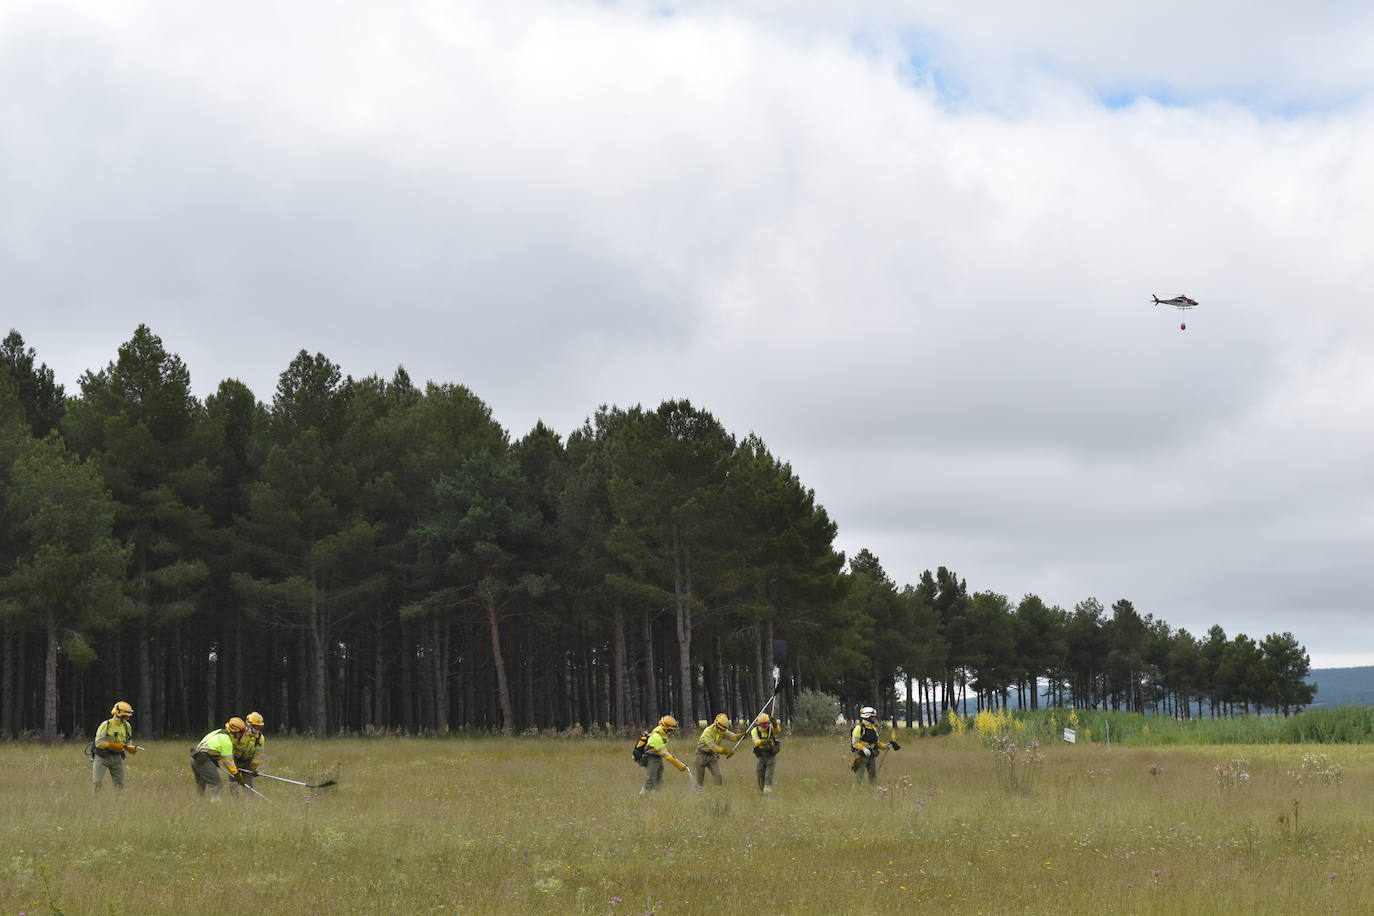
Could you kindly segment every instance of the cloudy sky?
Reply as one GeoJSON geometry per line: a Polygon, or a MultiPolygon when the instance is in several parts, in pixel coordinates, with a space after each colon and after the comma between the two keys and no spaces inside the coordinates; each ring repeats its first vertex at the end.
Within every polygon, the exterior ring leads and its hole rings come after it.
{"type": "Polygon", "coordinates": [[[899,584],[945,564],[978,589],[1058,603],[1121,599],[1198,635],[1217,622],[1231,635],[1294,631],[1318,667],[1374,663],[1374,259],[1374,6],[1355,2],[1068,3],[564,2],[266,3],[219,5],[8,0],[0,6],[0,324],[18,329],[71,392],[81,371],[103,366],[142,321],[187,362],[202,397],[232,376],[270,401],[277,375],[300,349],[324,353],[354,376],[394,372],[469,385],[517,437],[541,419],[566,434],[598,406],[690,397],[740,435],[755,432],[815,490],[840,527],[840,548],[873,550],[899,584]],[[1200,300],[1189,315],[1149,304],[1154,293],[1200,300]]]}

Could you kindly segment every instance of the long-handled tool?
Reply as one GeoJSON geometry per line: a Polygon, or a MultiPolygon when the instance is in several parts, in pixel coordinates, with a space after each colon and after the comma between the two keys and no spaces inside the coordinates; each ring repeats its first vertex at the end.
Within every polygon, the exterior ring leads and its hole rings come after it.
{"type": "MultiPolygon", "coordinates": [[[[759,718],[775,702],[783,680],[780,678],[775,681],[775,687],[773,693],[741,735],[732,748],[732,754],[754,726],[758,723],[759,718]]],[[[782,640],[773,640],[774,662],[779,665],[784,664],[787,658],[787,643],[782,640]]]]}
{"type": "Polygon", "coordinates": [[[242,787],[252,793],[259,798],[271,804],[276,804],[249,784],[245,783],[239,783],[242,787]]]}
{"type": "Polygon", "coordinates": [[[881,774],[881,769],[890,750],[900,750],[900,743],[894,749],[896,722],[895,713],[890,729],[888,745],[883,751],[878,762],[875,774],[881,774]]]}
{"type": "Polygon", "coordinates": [[[332,786],[337,784],[337,780],[330,779],[318,784],[313,784],[240,768],[244,772],[254,776],[281,781],[303,787],[310,788],[320,788],[332,786]]]}
{"type": "Polygon", "coordinates": [[[758,722],[760,717],[768,710],[769,706],[773,704],[776,699],[778,691],[781,685],[781,681],[779,681],[773,693],[748,726],[743,730],[738,739],[732,747],[731,751],[732,755],[739,745],[748,734],[749,730],[753,728],[758,722]]]}

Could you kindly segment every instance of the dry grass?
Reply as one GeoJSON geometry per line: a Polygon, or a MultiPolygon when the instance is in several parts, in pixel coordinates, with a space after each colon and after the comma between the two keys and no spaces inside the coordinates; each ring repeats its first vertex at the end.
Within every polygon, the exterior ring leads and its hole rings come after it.
{"type": "Polygon", "coordinates": [[[1307,748],[1296,746],[1115,749],[1081,745],[1049,747],[1029,791],[1004,788],[995,754],[972,736],[914,740],[883,762],[883,792],[851,791],[842,739],[791,740],[778,763],[778,792],[767,800],[755,795],[751,755],[725,762],[727,786],[695,795],[671,768],[658,798],[637,797],[643,772],[630,761],[628,740],[272,740],[274,771],[297,778],[321,776],[336,756],[343,761],[341,787],[315,793],[278,783],[258,784],[276,804],[231,799],[215,806],[195,798],[184,742],[161,742],[129,763],[129,789],[94,799],[79,746],[7,745],[0,773],[0,913],[451,913],[907,912],[1093,914],[1112,913],[1366,912],[1374,885],[1374,811],[1362,791],[1374,773],[1374,747],[1322,747],[1342,778],[1295,780],[1307,748]],[[1220,779],[1216,766],[1245,758],[1245,780],[1220,779]]]}

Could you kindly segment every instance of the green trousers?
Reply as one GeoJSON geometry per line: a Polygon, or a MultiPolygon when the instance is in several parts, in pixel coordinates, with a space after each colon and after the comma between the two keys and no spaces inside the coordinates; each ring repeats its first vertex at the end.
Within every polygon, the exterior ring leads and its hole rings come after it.
{"type": "Polygon", "coordinates": [[[776,761],[776,754],[765,754],[758,755],[756,763],[756,772],[758,788],[761,792],[768,792],[772,790],[776,761]]]}
{"type": "Polygon", "coordinates": [[[858,786],[862,784],[864,775],[866,772],[870,784],[876,784],[877,776],[877,762],[878,756],[876,752],[872,756],[866,757],[860,756],[859,765],[854,768],[854,776],[853,785],[858,786]]]}
{"type": "Polygon", "coordinates": [[[653,755],[644,755],[646,775],[641,792],[652,792],[657,790],[661,784],[664,770],[664,763],[661,757],[653,755]]]}
{"type": "Polygon", "coordinates": [[[694,756],[692,768],[696,786],[702,789],[705,785],[705,773],[709,770],[716,786],[723,786],[723,780],[718,755],[710,751],[697,750],[694,756]]]}
{"type": "Polygon", "coordinates": [[[217,762],[207,754],[193,752],[191,756],[191,766],[196,782],[198,792],[204,795],[208,789],[211,797],[216,798],[220,796],[224,781],[217,762]]]}
{"type": "Polygon", "coordinates": [[[97,791],[101,788],[105,772],[109,772],[113,784],[116,789],[123,789],[125,784],[125,758],[123,753],[112,753],[105,756],[98,752],[93,756],[92,771],[92,784],[97,791]]]}
{"type": "MultiPolygon", "coordinates": [[[[254,775],[246,771],[252,767],[252,762],[251,758],[243,758],[235,757],[235,764],[239,768],[240,774],[239,778],[244,786],[252,787],[254,783],[254,775]]],[[[230,785],[231,791],[238,789],[238,783],[231,780],[230,785]]]]}

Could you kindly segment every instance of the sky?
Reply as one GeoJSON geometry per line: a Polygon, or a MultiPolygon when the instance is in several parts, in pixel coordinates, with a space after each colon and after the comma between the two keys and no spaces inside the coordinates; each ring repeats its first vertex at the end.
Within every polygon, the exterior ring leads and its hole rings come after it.
{"type": "Polygon", "coordinates": [[[239,3],[217,8],[136,0],[9,0],[0,6],[0,324],[18,330],[71,393],[144,323],[187,363],[198,396],[235,377],[270,402],[278,375],[300,350],[323,353],[355,377],[393,374],[469,386],[515,438],[541,420],[566,435],[603,404],[627,406],[687,397],[741,437],[753,431],[813,490],[838,526],[838,549],[871,549],[898,585],[945,565],[978,590],[1061,605],[1122,599],[1193,634],[1293,632],[1319,667],[1374,664],[1374,260],[1374,6],[1355,2],[1065,3],[584,2],[239,3]],[[1186,314],[1150,301],[1182,293],[1201,303],[1186,314]]]}

